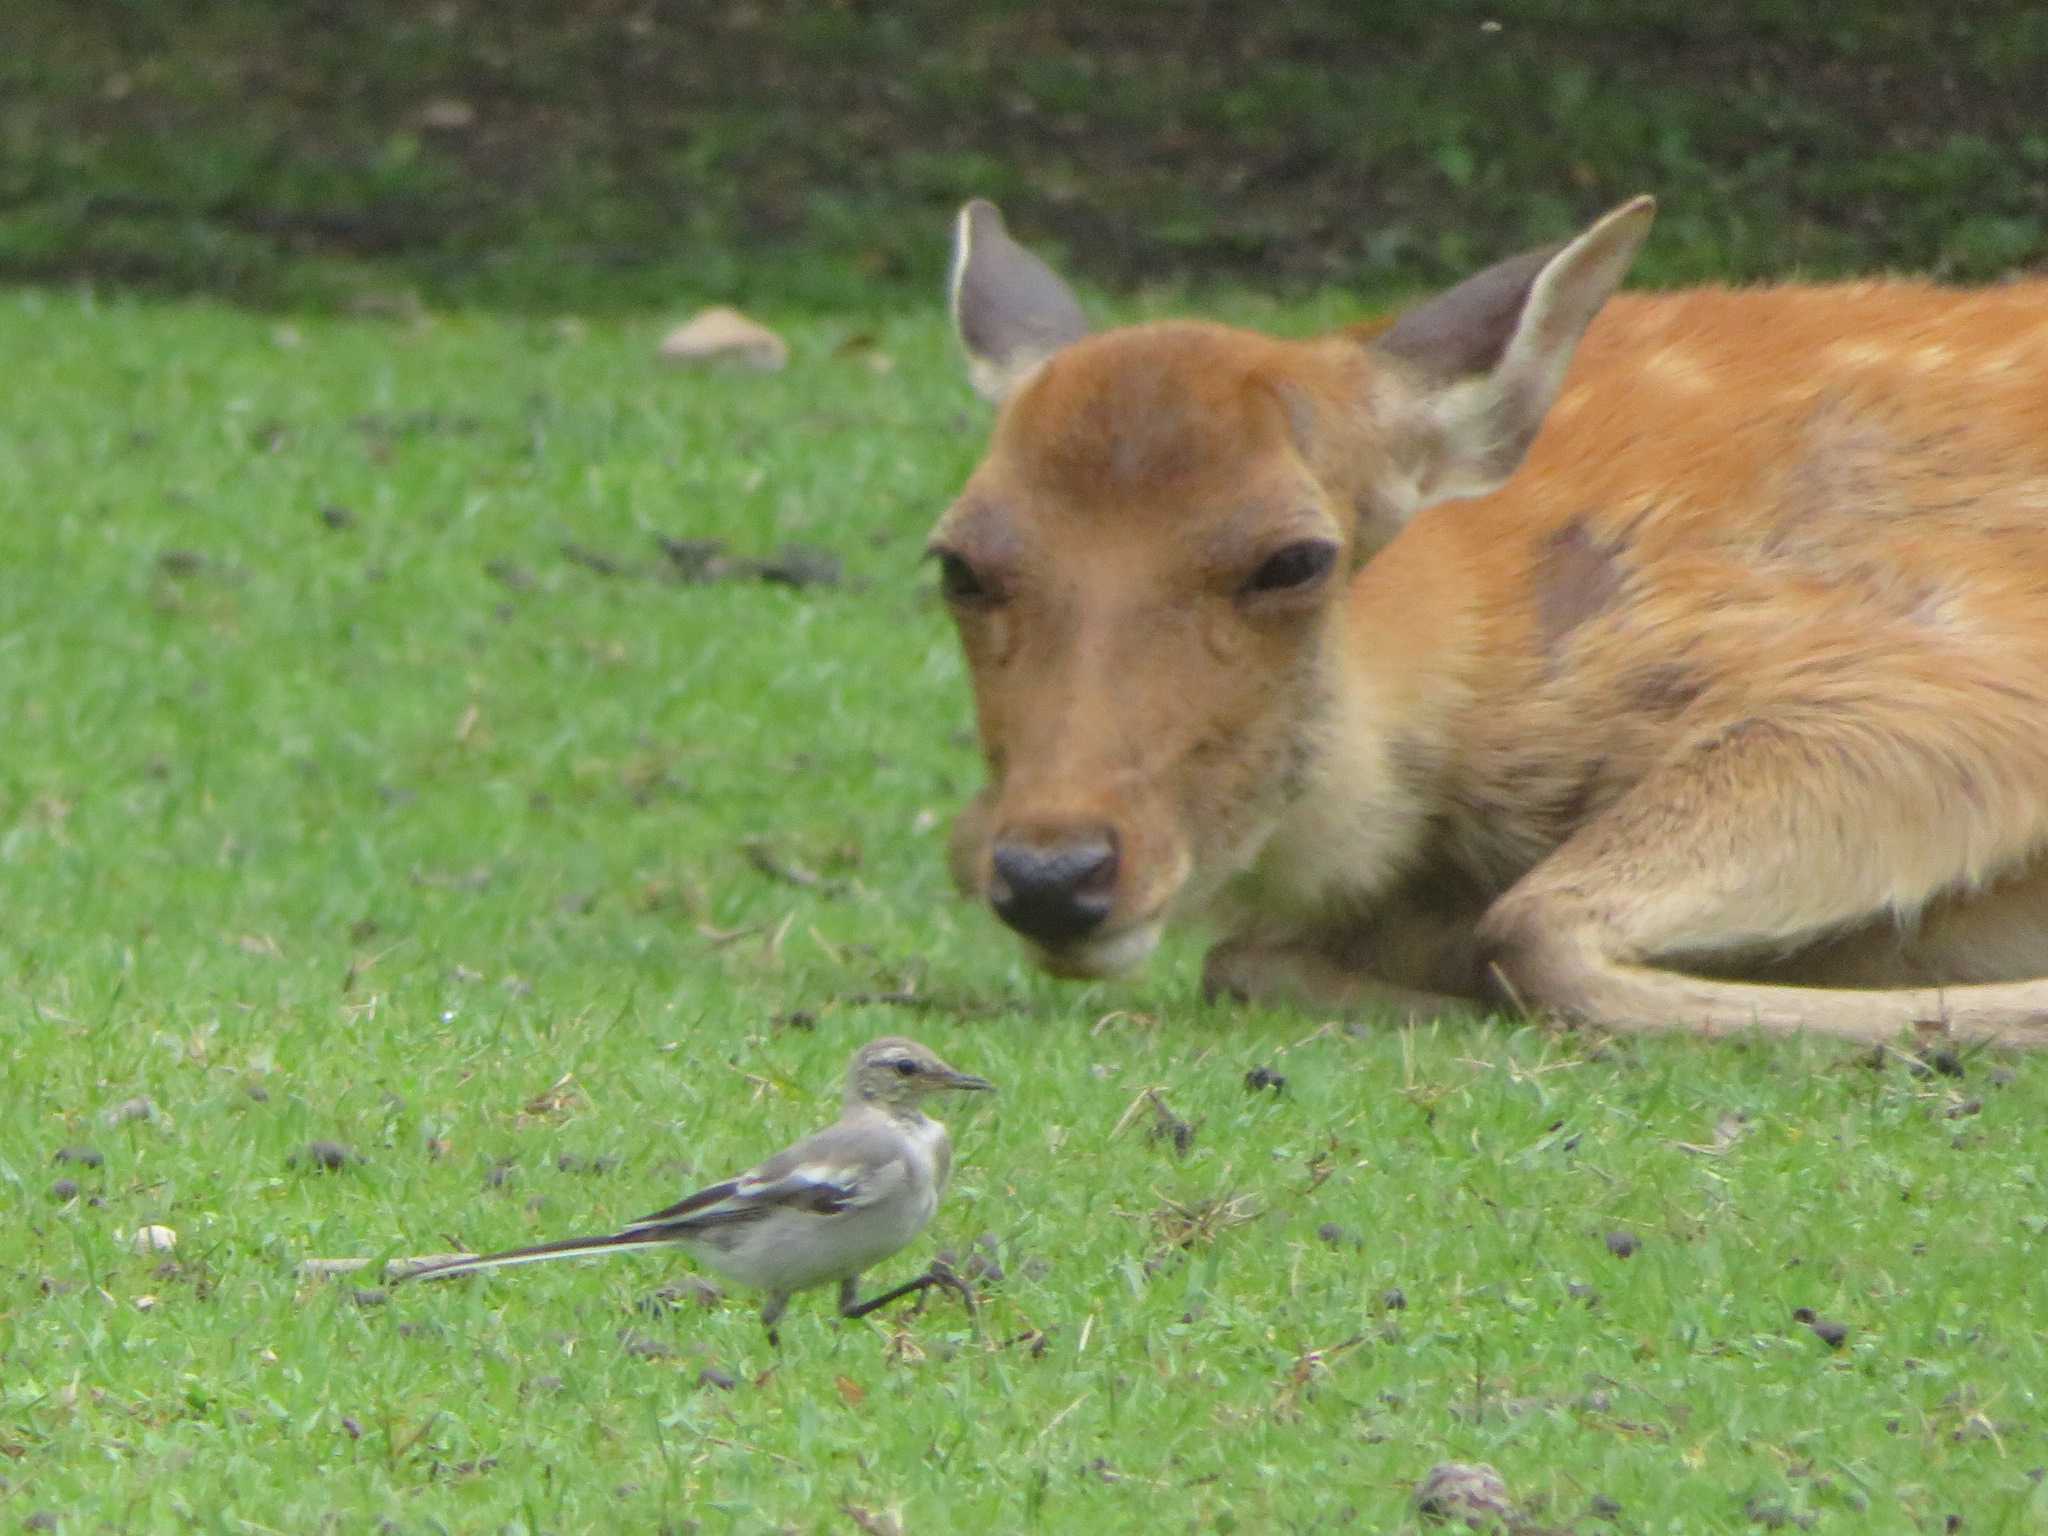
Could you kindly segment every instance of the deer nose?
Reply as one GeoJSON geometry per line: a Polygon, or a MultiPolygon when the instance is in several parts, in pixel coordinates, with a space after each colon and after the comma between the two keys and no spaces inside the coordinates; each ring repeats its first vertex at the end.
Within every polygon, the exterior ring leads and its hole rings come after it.
{"type": "Polygon", "coordinates": [[[988,891],[989,902],[1002,921],[1026,937],[1049,946],[1077,940],[1102,924],[1113,906],[1117,853],[1114,837],[1105,829],[1067,836],[1055,841],[999,840],[992,851],[993,876],[988,891]]]}

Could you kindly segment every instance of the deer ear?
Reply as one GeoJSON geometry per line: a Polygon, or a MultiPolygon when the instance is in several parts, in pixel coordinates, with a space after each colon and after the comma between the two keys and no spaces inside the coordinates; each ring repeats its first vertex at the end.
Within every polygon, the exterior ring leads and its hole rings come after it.
{"type": "Polygon", "coordinates": [[[1031,370],[1058,349],[1088,333],[1088,323],[1074,294],[1046,263],[1009,237],[997,206],[979,198],[965,205],[958,216],[950,281],[950,309],[967,357],[970,378],[977,392],[995,403],[1005,399],[1031,370]]]}
{"type": "Polygon", "coordinates": [[[1558,394],[1576,347],[1596,314],[1619,285],[1654,221],[1655,199],[1642,195],[1607,214],[1567,245],[1510,258],[1409,312],[1369,343],[1375,353],[1397,361],[1406,408],[1397,428],[1416,447],[1418,506],[1494,491],[1517,469],[1558,394]]]}

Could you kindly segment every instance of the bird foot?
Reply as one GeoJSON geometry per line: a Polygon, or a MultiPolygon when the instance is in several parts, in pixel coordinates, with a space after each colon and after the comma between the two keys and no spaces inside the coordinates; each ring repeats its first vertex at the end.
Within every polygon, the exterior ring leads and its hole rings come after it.
{"type": "Polygon", "coordinates": [[[970,1314],[978,1312],[976,1295],[966,1282],[944,1260],[935,1260],[922,1278],[926,1281],[928,1286],[936,1286],[950,1291],[957,1296],[970,1314]]]}
{"type": "Polygon", "coordinates": [[[956,1294],[970,1313],[977,1311],[975,1294],[950,1266],[940,1261],[935,1261],[926,1272],[876,1297],[841,1308],[841,1316],[848,1319],[860,1318],[906,1295],[918,1293],[921,1301],[923,1292],[934,1286],[949,1290],[956,1294]]]}

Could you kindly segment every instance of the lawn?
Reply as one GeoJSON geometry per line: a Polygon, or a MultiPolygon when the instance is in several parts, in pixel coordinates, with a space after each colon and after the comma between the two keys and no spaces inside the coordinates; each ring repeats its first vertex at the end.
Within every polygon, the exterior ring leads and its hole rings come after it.
{"type": "Polygon", "coordinates": [[[700,377],[655,368],[659,318],[299,317],[0,293],[0,713],[9,722],[0,767],[0,1173],[13,1214],[0,1241],[0,1517],[13,1528],[85,1531],[1393,1531],[1415,1524],[1410,1490],[1439,1461],[1491,1462],[1535,1530],[2047,1530],[2048,1066],[1986,1054],[1925,1064],[1824,1043],[1605,1041],[1507,1022],[1401,1030],[1202,1005],[1185,941],[1138,983],[1079,987],[1040,979],[942,877],[944,821],[977,779],[963,678],[919,553],[923,530],[971,463],[986,415],[959,382],[939,312],[792,319],[786,375],[700,377]],[[978,1317],[950,1300],[841,1325],[821,1293],[799,1298],[771,1351],[746,1298],[674,1290],[688,1266],[641,1254],[412,1288],[306,1276],[302,1261],[509,1245],[631,1219],[829,1119],[851,1047],[901,1030],[1003,1088],[953,1109],[959,1174],[932,1232],[873,1279],[904,1279],[940,1248],[983,1259],[978,1317]],[[137,1255],[130,1234],[169,1226],[176,1251],[137,1255]]]}
{"type": "Polygon", "coordinates": [[[289,307],[348,308],[417,292],[431,305],[632,311],[675,295],[830,306],[936,286],[944,251],[927,233],[967,196],[994,195],[1077,270],[1122,287],[1193,282],[1307,293],[1326,285],[1438,284],[1525,247],[1566,238],[1602,210],[1649,189],[1665,210],[1638,274],[1669,281],[1901,269],[1983,281],[2038,262],[2048,238],[2048,10],[2034,0],[1903,5],[1894,0],[1396,0],[1223,4],[1208,0],[833,0],[326,0],[9,0],[0,10],[0,282],[91,279],[289,307]]]}

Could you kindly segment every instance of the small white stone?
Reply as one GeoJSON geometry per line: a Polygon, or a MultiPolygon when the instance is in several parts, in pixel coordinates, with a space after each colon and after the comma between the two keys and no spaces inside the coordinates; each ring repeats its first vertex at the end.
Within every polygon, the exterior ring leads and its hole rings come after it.
{"type": "Polygon", "coordinates": [[[133,1298],[133,1304],[137,1310],[146,1312],[154,1309],[158,1304],[158,1297],[146,1294],[133,1298]]]}
{"type": "Polygon", "coordinates": [[[437,98],[426,102],[417,110],[416,119],[423,128],[444,131],[458,131],[474,126],[478,115],[475,107],[468,101],[458,98],[437,98]]]}
{"type": "Polygon", "coordinates": [[[657,352],[663,361],[685,365],[729,363],[760,372],[780,371],[790,358],[786,342],[774,332],[730,307],[718,306],[701,311],[665,336],[657,352]]]}
{"type": "Polygon", "coordinates": [[[130,1240],[130,1248],[137,1254],[173,1251],[177,1245],[178,1237],[174,1229],[163,1225],[147,1225],[138,1229],[130,1240]]]}

